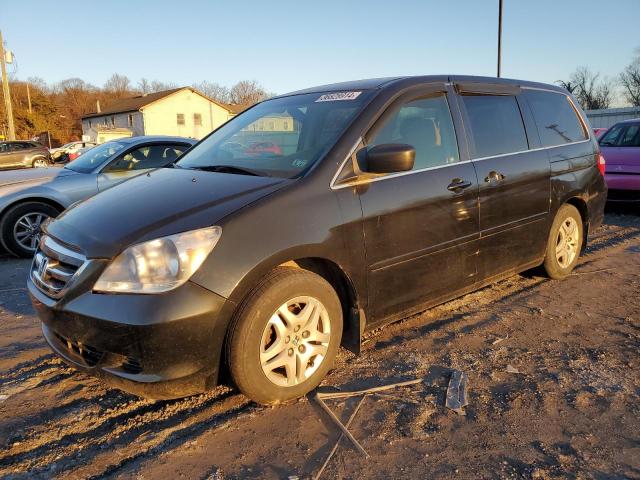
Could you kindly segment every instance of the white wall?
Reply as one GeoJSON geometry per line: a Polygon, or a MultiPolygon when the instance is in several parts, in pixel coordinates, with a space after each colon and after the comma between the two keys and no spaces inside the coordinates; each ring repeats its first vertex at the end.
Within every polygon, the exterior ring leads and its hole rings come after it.
{"type": "MultiPolygon", "coordinates": [[[[91,129],[95,130],[95,127],[99,125],[105,125],[108,127],[125,128],[131,131],[133,136],[139,136],[145,134],[144,130],[143,115],[141,112],[127,112],[88,118],[82,120],[82,127],[83,135],[91,135],[91,129]],[[133,126],[129,126],[129,115],[132,115],[133,126]],[[115,124],[114,126],[112,123],[112,117],[115,124]]],[[[91,141],[96,141],[92,137],[91,141]]]]}
{"type": "Polygon", "coordinates": [[[142,108],[145,134],[150,135],[175,135],[200,139],[228,120],[231,116],[227,110],[188,89],[184,89],[142,108]],[[194,125],[194,113],[200,113],[202,125],[198,126],[194,125]],[[177,125],[177,113],[184,114],[184,125],[177,125]]]}

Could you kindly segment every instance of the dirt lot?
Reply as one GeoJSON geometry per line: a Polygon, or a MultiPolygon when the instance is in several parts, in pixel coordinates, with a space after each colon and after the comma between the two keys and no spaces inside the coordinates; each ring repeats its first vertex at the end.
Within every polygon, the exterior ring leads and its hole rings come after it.
{"type": "MultiPolygon", "coordinates": [[[[560,283],[527,272],[369,335],[360,357],[344,352],[324,385],[346,390],[368,387],[419,377],[425,382],[391,392],[395,398],[367,398],[350,430],[371,455],[367,460],[344,440],[322,478],[513,478],[640,479],[640,208],[609,211],[605,225],[594,234],[588,251],[573,276],[560,283]],[[469,403],[464,417],[444,408],[446,388],[452,367],[469,375],[469,403]]],[[[0,258],[0,478],[265,478],[310,477],[317,472],[340,433],[314,402],[307,399],[273,408],[258,407],[230,388],[222,387],[210,393],[178,401],[150,402],[113,390],[64,366],[47,350],[23,286],[28,261],[0,258]]],[[[358,403],[358,398],[331,404],[345,421],[358,403]]]]}

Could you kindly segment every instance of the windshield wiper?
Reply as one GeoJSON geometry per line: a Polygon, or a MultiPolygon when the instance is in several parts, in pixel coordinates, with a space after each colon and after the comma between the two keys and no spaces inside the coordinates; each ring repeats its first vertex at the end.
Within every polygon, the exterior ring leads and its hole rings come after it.
{"type": "Polygon", "coordinates": [[[210,172],[214,172],[234,174],[238,174],[256,176],[270,176],[263,172],[259,172],[251,169],[230,165],[209,165],[209,166],[187,167],[195,170],[200,170],[210,172]]]}

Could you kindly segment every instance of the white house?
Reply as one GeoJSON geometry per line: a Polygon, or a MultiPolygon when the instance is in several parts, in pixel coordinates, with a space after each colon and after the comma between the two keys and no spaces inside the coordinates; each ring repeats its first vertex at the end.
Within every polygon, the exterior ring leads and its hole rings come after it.
{"type": "Polygon", "coordinates": [[[238,113],[247,106],[225,104],[214,101],[195,89],[187,86],[170,90],[140,95],[113,101],[105,109],[94,112],[81,117],[83,134],[90,141],[101,143],[123,136],[162,135],[182,136],[200,139],[238,113]]]}

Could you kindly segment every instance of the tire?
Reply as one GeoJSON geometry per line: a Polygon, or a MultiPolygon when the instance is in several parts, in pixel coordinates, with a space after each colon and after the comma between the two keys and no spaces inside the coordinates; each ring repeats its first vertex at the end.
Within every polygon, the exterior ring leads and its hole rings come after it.
{"type": "Polygon", "coordinates": [[[45,168],[49,166],[50,166],[50,162],[44,157],[37,157],[33,159],[32,163],[32,167],[35,168],[45,168]]]}
{"type": "Polygon", "coordinates": [[[562,279],[570,275],[578,261],[583,243],[583,221],[579,212],[573,205],[565,204],[558,211],[551,228],[548,240],[544,263],[543,266],[548,276],[553,279],[562,279]]]}
{"type": "Polygon", "coordinates": [[[25,202],[12,207],[6,211],[0,220],[0,239],[5,249],[13,255],[25,258],[31,258],[36,249],[26,248],[35,243],[36,247],[39,236],[39,225],[48,218],[54,218],[59,215],[60,211],[53,206],[40,202],[25,202]],[[22,244],[16,235],[16,231],[23,232],[27,227],[28,222],[22,221],[26,218],[33,224],[32,233],[28,235],[28,241],[24,238],[22,244]],[[34,243],[30,240],[35,238],[34,243]],[[21,222],[21,225],[16,225],[21,222]]]}
{"type": "Polygon", "coordinates": [[[341,342],[343,323],[341,303],[335,291],[329,283],[320,276],[305,270],[286,267],[278,267],[265,277],[240,305],[231,323],[226,344],[226,362],[234,383],[243,394],[260,404],[276,404],[300,397],[317,387],[331,368],[341,342]],[[311,320],[305,321],[306,312],[312,312],[311,320]]]}

